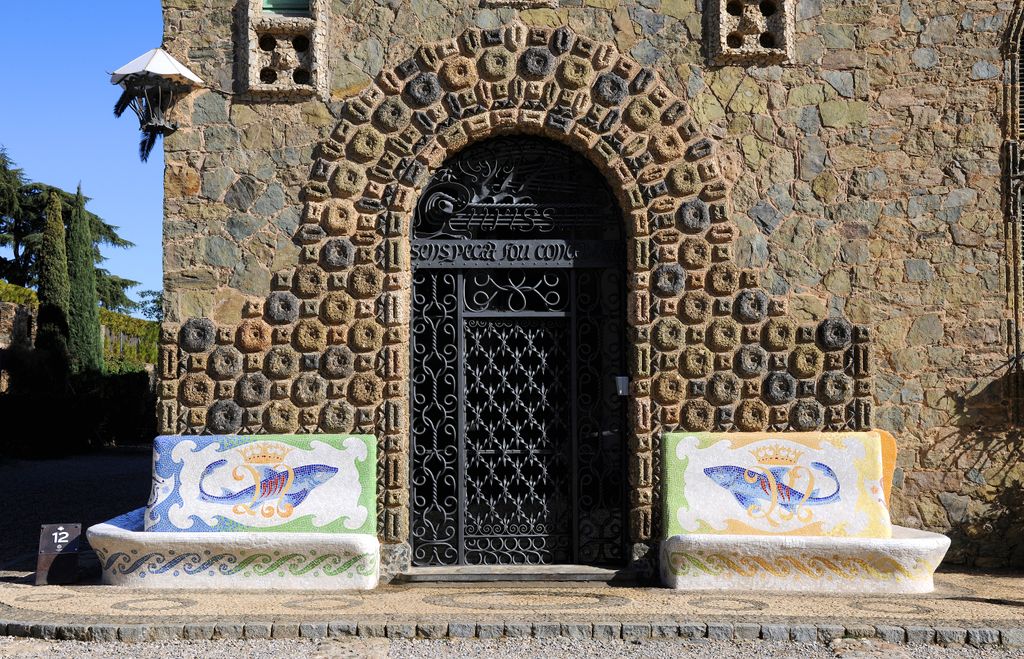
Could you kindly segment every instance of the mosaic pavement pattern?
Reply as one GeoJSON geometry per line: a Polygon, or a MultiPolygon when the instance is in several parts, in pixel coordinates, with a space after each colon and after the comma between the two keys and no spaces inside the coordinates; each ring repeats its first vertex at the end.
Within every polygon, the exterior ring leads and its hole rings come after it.
{"type": "Polygon", "coordinates": [[[923,596],[863,596],[833,597],[817,595],[782,596],[769,593],[687,593],[655,588],[618,587],[602,584],[389,585],[370,593],[338,594],[291,592],[226,592],[170,591],[158,593],[98,586],[40,587],[10,583],[0,586],[0,619],[61,623],[117,624],[157,622],[162,623],[271,621],[275,622],[344,621],[363,623],[476,621],[481,622],[567,623],[688,621],[809,622],[843,625],[880,624],[1009,628],[1021,627],[1024,616],[1024,576],[982,576],[949,573],[936,575],[937,591],[923,596]]]}

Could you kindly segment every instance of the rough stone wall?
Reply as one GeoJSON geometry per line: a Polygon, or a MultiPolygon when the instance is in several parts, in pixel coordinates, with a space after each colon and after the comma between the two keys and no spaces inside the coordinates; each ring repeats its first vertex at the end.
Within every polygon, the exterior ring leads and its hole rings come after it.
{"type": "MultiPolygon", "coordinates": [[[[275,273],[296,267],[303,248],[293,239],[303,219],[304,189],[314,169],[314,151],[342,120],[343,101],[365,90],[378,75],[408,59],[418,46],[456,37],[467,27],[495,28],[517,18],[528,26],[569,27],[579,35],[613,43],[641,65],[655,70],[670,93],[685,98],[699,131],[717,140],[722,173],[729,186],[729,220],[739,228],[734,250],[737,266],[756,270],[768,292],[788,299],[788,315],[805,324],[840,315],[869,328],[873,343],[875,425],[895,432],[901,446],[893,510],[896,523],[953,533],[956,543],[949,559],[986,566],[1024,563],[1021,441],[1005,405],[1014,303],[1001,194],[1000,150],[1005,135],[1003,41],[1012,5],[1002,2],[789,0],[795,24],[790,61],[784,65],[710,67],[702,37],[706,19],[693,0],[630,2],[595,0],[540,9],[479,8],[476,3],[420,0],[386,5],[359,1],[331,3],[328,39],[330,95],[326,102],[197,92],[178,108],[182,129],[166,141],[165,283],[170,314],[166,342],[177,342],[177,322],[207,316],[219,327],[237,326],[250,306],[268,297],[275,273]]],[[[238,50],[245,47],[239,21],[249,4],[224,0],[165,0],[166,47],[217,89],[239,92],[238,50]]],[[[178,363],[171,373],[165,363],[165,399],[177,397],[178,363]]]]}
{"type": "Polygon", "coordinates": [[[34,339],[35,317],[34,310],[27,306],[6,302],[0,302],[0,393],[8,392],[10,385],[10,374],[7,369],[7,360],[8,350],[13,347],[28,348],[32,346],[34,339]]]}
{"type": "Polygon", "coordinates": [[[0,302],[0,349],[8,348],[14,346],[30,348],[34,340],[35,313],[33,309],[27,306],[6,302],[0,302]]]}

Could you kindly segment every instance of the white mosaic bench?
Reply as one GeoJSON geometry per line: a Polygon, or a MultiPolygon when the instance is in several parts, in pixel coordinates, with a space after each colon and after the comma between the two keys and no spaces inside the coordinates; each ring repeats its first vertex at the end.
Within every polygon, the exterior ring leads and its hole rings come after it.
{"type": "Polygon", "coordinates": [[[933,591],[933,575],[951,543],[946,536],[892,525],[887,507],[896,455],[895,441],[887,432],[848,433],[673,433],[666,436],[664,463],[666,537],[662,544],[660,566],[663,584],[671,588],[685,590],[725,589],[812,592],[921,593],[933,591]]]}
{"type": "Polygon", "coordinates": [[[148,506],[90,528],[86,534],[101,563],[104,584],[157,588],[202,588],[373,589],[379,581],[379,542],[376,535],[376,440],[371,436],[302,435],[298,436],[165,436],[154,442],[153,490],[148,506]]]}

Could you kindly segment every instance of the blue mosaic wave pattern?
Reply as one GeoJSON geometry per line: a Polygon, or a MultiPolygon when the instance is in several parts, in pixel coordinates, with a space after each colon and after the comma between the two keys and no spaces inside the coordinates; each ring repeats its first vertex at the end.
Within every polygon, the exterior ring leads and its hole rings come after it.
{"type": "Polygon", "coordinates": [[[311,575],[315,577],[334,577],[347,574],[350,578],[357,575],[368,576],[376,575],[377,557],[376,553],[347,554],[318,553],[314,550],[306,554],[293,552],[284,554],[280,552],[266,553],[240,554],[224,552],[215,554],[191,552],[178,553],[172,550],[165,552],[152,552],[140,555],[134,549],[131,553],[116,552],[108,557],[97,552],[105,572],[120,575],[136,575],[143,578],[147,575],[161,575],[170,573],[174,576],[205,574],[209,576],[224,576],[259,577],[276,575],[280,577],[311,575]]]}

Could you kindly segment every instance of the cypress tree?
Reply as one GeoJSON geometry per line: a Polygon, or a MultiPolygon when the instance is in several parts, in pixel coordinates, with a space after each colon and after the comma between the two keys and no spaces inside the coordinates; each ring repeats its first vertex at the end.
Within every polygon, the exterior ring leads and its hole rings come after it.
{"type": "Polygon", "coordinates": [[[93,242],[88,218],[84,208],[84,200],[79,186],[69,225],[67,239],[67,259],[70,288],[69,327],[70,350],[73,370],[77,372],[96,372],[103,369],[103,356],[101,342],[93,242]]]}
{"type": "Polygon", "coordinates": [[[46,211],[46,222],[43,234],[40,255],[40,274],[38,290],[39,309],[36,347],[49,353],[60,367],[66,367],[68,356],[68,318],[70,291],[64,225],[62,217],[62,200],[56,191],[51,190],[46,211]]]}

